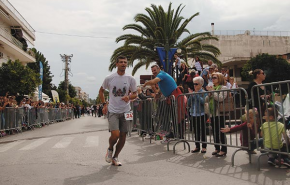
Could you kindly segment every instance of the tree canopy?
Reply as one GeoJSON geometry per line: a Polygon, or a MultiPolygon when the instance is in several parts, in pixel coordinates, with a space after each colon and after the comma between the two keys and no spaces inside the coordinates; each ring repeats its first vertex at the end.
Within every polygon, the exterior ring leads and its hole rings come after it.
{"type": "Polygon", "coordinates": [[[254,79],[249,75],[249,71],[253,71],[256,69],[261,69],[265,72],[266,76],[265,83],[289,80],[290,78],[289,73],[290,75],[290,64],[284,59],[280,57],[276,57],[275,55],[264,54],[260,54],[250,60],[243,66],[242,71],[242,76],[250,81],[254,79]]]}
{"type": "MultiPolygon", "coordinates": [[[[249,75],[249,71],[253,71],[256,69],[262,69],[266,75],[266,79],[265,79],[264,83],[276,82],[281,81],[290,80],[290,75],[289,77],[290,71],[290,64],[284,59],[280,57],[276,57],[275,55],[264,54],[260,54],[250,60],[243,66],[242,71],[242,77],[246,78],[247,80],[251,81],[253,80],[253,76],[249,75]]],[[[287,86],[286,85],[282,85],[282,92],[288,92],[287,86]]]]}
{"type": "Polygon", "coordinates": [[[171,48],[178,48],[182,49],[182,53],[186,62],[189,57],[199,56],[202,61],[211,60],[216,63],[221,64],[217,57],[220,53],[219,49],[213,45],[205,44],[201,41],[212,40],[218,40],[217,38],[212,36],[209,32],[190,34],[190,32],[186,27],[191,22],[193,18],[199,15],[199,13],[195,13],[195,14],[186,19],[180,15],[185,6],[179,5],[176,11],[171,7],[172,3],[170,3],[166,12],[162,6],[151,5],[151,8],[144,8],[148,15],[144,14],[137,14],[134,18],[136,24],[129,24],[124,26],[122,30],[133,30],[139,33],[137,34],[124,34],[116,39],[116,43],[123,41],[124,45],[116,49],[111,57],[111,63],[108,70],[113,70],[116,66],[116,58],[120,55],[128,56],[128,66],[133,66],[135,60],[139,62],[133,67],[133,76],[140,67],[144,66],[148,67],[152,62],[160,62],[156,51],[154,51],[155,47],[164,47],[168,46],[171,48]],[[183,33],[189,34],[188,36],[181,40],[183,33]]]}
{"type": "Polygon", "coordinates": [[[34,93],[36,88],[41,82],[39,74],[35,72],[27,66],[22,65],[19,61],[20,60],[13,61],[9,60],[7,63],[3,63],[1,68],[0,66],[0,93],[1,95],[5,95],[6,91],[13,95],[17,95],[18,94],[22,96],[34,93]]]}
{"type": "Polygon", "coordinates": [[[77,95],[75,89],[73,85],[69,83],[69,88],[68,86],[69,91],[69,95],[68,96],[70,97],[66,97],[66,91],[64,85],[64,81],[61,81],[57,89],[58,95],[59,93],[59,98],[61,102],[66,102],[66,100],[70,100],[68,99],[73,98],[77,95]]]}
{"type": "Polygon", "coordinates": [[[47,60],[46,59],[42,53],[38,51],[34,48],[32,49],[35,54],[36,63],[29,63],[26,65],[37,73],[39,73],[40,69],[39,61],[40,62],[42,62],[43,66],[43,72],[42,89],[43,93],[44,93],[48,95],[52,94],[51,93],[52,87],[52,77],[53,77],[51,72],[50,71],[50,67],[47,60]]]}

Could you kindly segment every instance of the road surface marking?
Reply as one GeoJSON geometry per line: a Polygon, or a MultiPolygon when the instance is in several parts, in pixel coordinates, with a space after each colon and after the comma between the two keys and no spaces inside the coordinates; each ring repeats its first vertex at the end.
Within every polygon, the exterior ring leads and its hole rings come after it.
{"type": "Polygon", "coordinates": [[[24,140],[20,141],[17,141],[6,144],[0,147],[0,152],[4,152],[19,144],[24,142],[24,140]]]}
{"type": "Polygon", "coordinates": [[[54,148],[65,148],[71,143],[74,138],[72,137],[64,137],[66,138],[62,138],[61,141],[60,141],[56,144],[52,147],[54,148]]]}
{"type": "Polygon", "coordinates": [[[39,139],[22,148],[19,150],[30,150],[34,149],[39,146],[43,144],[52,138],[42,138],[40,139],[39,139]]]}
{"type": "Polygon", "coordinates": [[[85,147],[97,147],[99,144],[99,136],[88,136],[86,140],[86,142],[84,146],[85,147]]]}

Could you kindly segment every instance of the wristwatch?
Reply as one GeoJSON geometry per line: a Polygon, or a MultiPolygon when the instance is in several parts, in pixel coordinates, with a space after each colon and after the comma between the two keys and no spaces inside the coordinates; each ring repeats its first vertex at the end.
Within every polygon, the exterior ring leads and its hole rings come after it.
{"type": "Polygon", "coordinates": [[[106,102],[102,104],[103,106],[107,104],[106,102]]]}

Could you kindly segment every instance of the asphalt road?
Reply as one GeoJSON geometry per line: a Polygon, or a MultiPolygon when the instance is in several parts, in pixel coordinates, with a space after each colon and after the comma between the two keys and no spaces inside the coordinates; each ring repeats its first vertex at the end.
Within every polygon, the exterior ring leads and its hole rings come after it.
{"type": "MultiPolygon", "coordinates": [[[[142,141],[136,132],[127,138],[126,144],[119,158],[124,166],[118,167],[112,166],[105,162],[104,158],[108,143],[109,132],[107,130],[107,119],[86,116],[79,119],[62,122],[54,124],[41,128],[6,137],[0,139],[0,185],[40,185],[44,184],[53,185],[79,185],[112,184],[124,185],[131,184],[145,185],[154,184],[174,185],[179,184],[199,184],[203,185],[212,184],[233,184],[238,185],[242,184],[285,185],[290,184],[290,170],[267,166],[267,157],[262,157],[261,171],[257,171],[257,155],[253,155],[252,160],[252,164],[249,164],[248,155],[244,152],[237,152],[235,159],[235,166],[231,168],[231,155],[235,149],[229,148],[227,157],[221,158],[217,158],[210,155],[215,148],[209,144],[207,154],[192,154],[183,149],[183,144],[177,145],[177,154],[173,154],[172,149],[172,144],[170,147],[171,151],[166,151],[166,145],[160,143],[160,141],[154,141],[150,144],[149,140],[142,141]]],[[[191,147],[194,148],[194,143],[190,143],[191,147]]]]}

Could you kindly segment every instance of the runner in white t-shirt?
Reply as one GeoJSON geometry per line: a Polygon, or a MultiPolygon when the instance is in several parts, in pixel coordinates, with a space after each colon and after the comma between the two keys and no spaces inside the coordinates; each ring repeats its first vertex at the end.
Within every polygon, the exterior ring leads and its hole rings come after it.
{"type": "Polygon", "coordinates": [[[118,159],[118,156],[122,149],[125,143],[126,139],[126,135],[128,131],[128,122],[125,118],[125,113],[130,111],[130,100],[137,98],[137,89],[136,80],[132,76],[125,73],[127,65],[127,58],[123,56],[118,56],[116,64],[117,68],[117,72],[105,78],[105,79],[99,91],[99,95],[100,99],[103,103],[103,112],[105,115],[108,111],[109,130],[111,133],[109,140],[109,148],[107,149],[107,153],[105,158],[108,163],[111,163],[116,166],[122,166],[118,159]],[[109,106],[106,104],[104,96],[104,92],[105,88],[109,90],[109,106]],[[113,150],[116,143],[116,148],[113,156],[113,150]],[[129,90],[131,93],[129,96],[129,90]]]}

